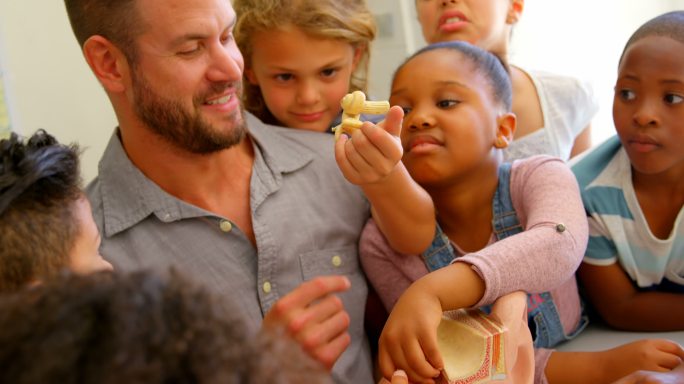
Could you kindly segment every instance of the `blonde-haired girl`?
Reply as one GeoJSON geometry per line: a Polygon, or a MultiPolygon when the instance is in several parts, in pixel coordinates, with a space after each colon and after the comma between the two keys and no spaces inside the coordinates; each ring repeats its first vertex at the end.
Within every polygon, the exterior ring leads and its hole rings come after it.
{"type": "Polygon", "coordinates": [[[243,101],[245,108],[266,123],[327,133],[339,117],[341,110],[340,101],[345,94],[357,90],[366,91],[370,43],[374,39],[376,30],[374,19],[367,7],[365,0],[234,0],[233,4],[238,16],[234,34],[245,61],[245,75],[243,101]]]}

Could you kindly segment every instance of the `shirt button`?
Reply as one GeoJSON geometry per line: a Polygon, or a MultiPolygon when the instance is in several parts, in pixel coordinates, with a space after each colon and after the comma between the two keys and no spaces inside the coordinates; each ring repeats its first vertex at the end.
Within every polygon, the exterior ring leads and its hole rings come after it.
{"type": "Polygon", "coordinates": [[[221,231],[226,232],[230,232],[232,229],[232,225],[230,221],[226,220],[221,220],[220,223],[220,227],[221,231]]]}
{"type": "Polygon", "coordinates": [[[342,262],[342,260],[340,256],[338,255],[336,255],[332,257],[332,262],[333,266],[337,267],[341,266],[342,262]]]}
{"type": "Polygon", "coordinates": [[[556,225],[556,231],[560,233],[564,232],[566,230],[566,226],[562,223],[560,223],[556,225]]]}
{"type": "Polygon", "coordinates": [[[270,293],[272,288],[270,282],[269,283],[268,281],[263,284],[263,291],[268,294],[269,293],[270,293]]]}

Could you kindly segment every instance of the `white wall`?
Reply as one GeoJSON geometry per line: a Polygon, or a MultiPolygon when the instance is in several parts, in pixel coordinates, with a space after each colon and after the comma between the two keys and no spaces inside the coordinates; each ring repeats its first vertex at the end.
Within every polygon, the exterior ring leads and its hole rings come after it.
{"type": "Polygon", "coordinates": [[[4,78],[12,122],[13,130],[23,134],[30,134],[42,127],[65,143],[79,142],[84,150],[82,161],[84,179],[89,182],[97,173],[97,163],[116,124],[116,120],[108,99],[85,62],[70,28],[62,0],[0,0],[0,43],[4,78]]]}
{"type": "MultiPolygon", "coordinates": [[[[117,121],[105,94],[86,65],[70,29],[63,2],[59,0],[0,0],[0,61],[13,129],[27,135],[39,128],[45,128],[63,142],[78,141],[85,150],[82,160],[84,177],[88,181],[97,174],[97,162],[117,121]]],[[[513,61],[523,66],[577,75],[591,80],[601,101],[601,111],[594,123],[595,141],[612,134],[610,109],[616,62],[623,45],[630,33],[644,21],[666,10],[684,9],[684,0],[527,0],[524,15],[514,35],[513,61]]],[[[390,35],[377,39],[372,57],[371,94],[378,98],[385,98],[389,89],[389,79],[397,65],[411,52],[423,44],[415,17],[414,0],[367,0],[376,13],[397,15],[391,20],[390,35]]]]}

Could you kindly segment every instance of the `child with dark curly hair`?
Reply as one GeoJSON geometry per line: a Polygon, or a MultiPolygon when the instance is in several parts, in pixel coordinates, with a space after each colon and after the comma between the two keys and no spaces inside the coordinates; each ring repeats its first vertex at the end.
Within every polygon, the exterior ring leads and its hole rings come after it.
{"type": "Polygon", "coordinates": [[[100,384],[121,383],[198,383],[244,384],[255,383],[332,383],[330,376],[321,365],[309,357],[294,340],[277,332],[248,332],[241,310],[231,302],[222,301],[205,290],[195,286],[176,272],[172,271],[164,276],[147,272],[124,274],[103,272],[86,275],[63,275],[29,290],[23,290],[4,296],[0,301],[0,354],[0,383],[96,383],[100,384]]]}
{"type": "Polygon", "coordinates": [[[100,241],[99,232],[93,220],[90,205],[80,187],[79,154],[77,145],[63,145],[42,129],[26,140],[14,133],[7,139],[0,141],[0,292],[14,291],[28,284],[39,282],[56,275],[65,269],[78,273],[86,273],[102,269],[111,269],[111,265],[101,257],[98,250],[100,241]]]}

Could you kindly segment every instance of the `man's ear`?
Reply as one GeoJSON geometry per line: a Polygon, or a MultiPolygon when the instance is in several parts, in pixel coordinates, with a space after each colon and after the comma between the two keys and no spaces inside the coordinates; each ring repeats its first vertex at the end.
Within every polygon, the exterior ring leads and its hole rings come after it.
{"type": "Polygon", "coordinates": [[[249,82],[251,84],[257,86],[259,85],[258,80],[254,72],[251,68],[245,68],[244,70],[244,74],[246,78],[249,82]]]}
{"type": "Polygon", "coordinates": [[[508,12],[506,22],[509,24],[516,24],[519,20],[521,16],[524,9],[524,0],[511,0],[511,4],[508,12]]]}
{"type": "Polygon", "coordinates": [[[516,127],[516,115],[510,112],[500,115],[497,119],[497,123],[498,127],[496,137],[494,144],[495,147],[501,149],[508,147],[508,146],[513,139],[516,127]]]}
{"type": "Polygon", "coordinates": [[[130,66],[126,57],[121,50],[110,41],[102,36],[96,35],[89,38],[83,45],[83,52],[87,62],[94,74],[107,92],[123,92],[126,88],[126,80],[130,74],[130,66]]]}

